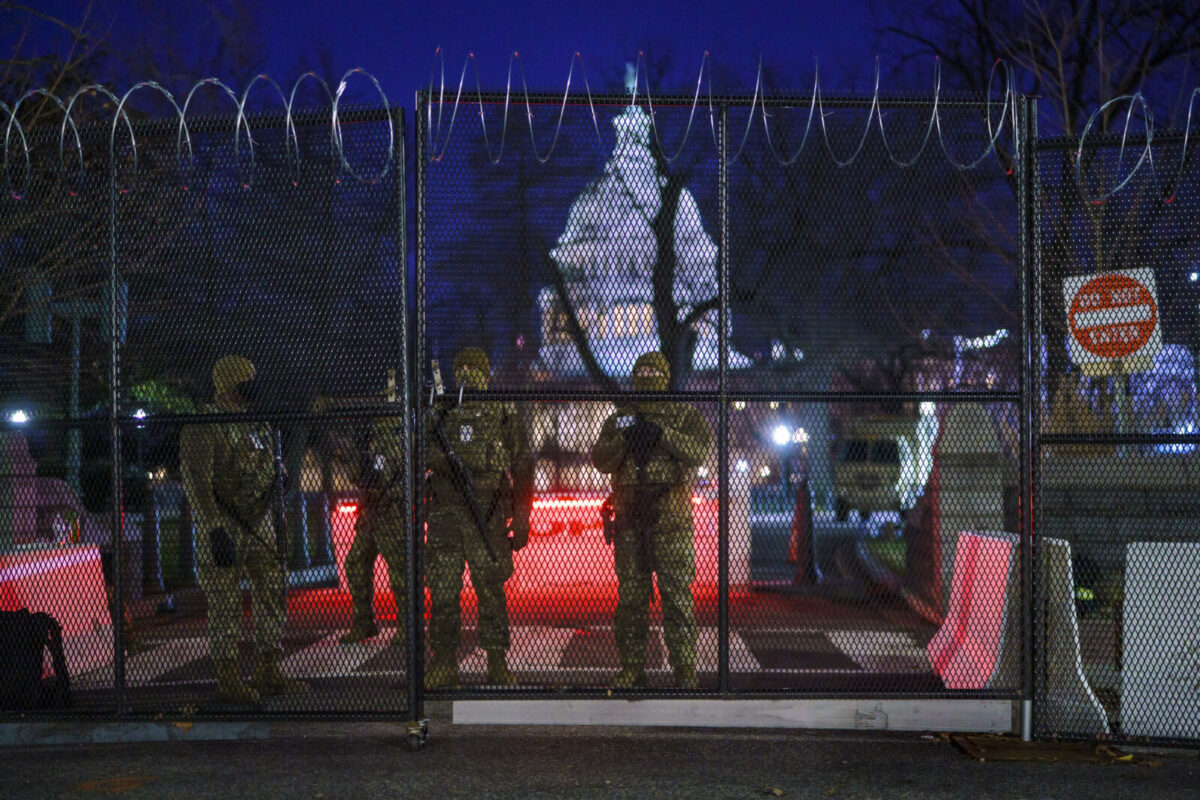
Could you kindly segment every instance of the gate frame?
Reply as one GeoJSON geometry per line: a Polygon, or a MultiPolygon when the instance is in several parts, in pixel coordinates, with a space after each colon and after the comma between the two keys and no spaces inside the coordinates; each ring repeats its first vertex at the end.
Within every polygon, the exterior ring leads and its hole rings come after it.
{"type": "MultiPolygon", "coordinates": [[[[886,694],[877,692],[823,693],[732,691],[729,687],[729,499],[728,406],[732,397],[728,385],[729,245],[729,112],[732,107],[753,108],[754,102],[777,107],[806,106],[814,100],[811,95],[760,97],[725,95],[711,98],[712,108],[719,108],[717,154],[720,255],[718,266],[718,348],[719,356],[717,392],[670,392],[654,396],[659,399],[717,403],[718,468],[722,478],[718,486],[718,681],[716,691],[667,692],[651,690],[614,692],[602,687],[572,687],[570,697],[586,701],[611,696],[614,701],[637,699],[668,699],[679,701],[779,700],[784,701],[868,700],[941,701],[1000,700],[1020,704],[1020,731],[1027,739],[1033,720],[1032,580],[1033,548],[1031,507],[1019,502],[1019,551],[1021,621],[1019,686],[1009,691],[957,691],[951,694],[886,694]]],[[[1030,368],[1033,363],[1029,281],[1035,274],[1036,221],[1033,204],[1035,174],[1028,166],[1036,131],[1036,102],[1021,94],[1010,97],[1018,175],[1015,213],[1020,239],[1017,285],[1020,342],[1017,391],[989,392],[966,391],[904,392],[890,394],[828,391],[736,392],[739,401],[774,400],[806,403],[869,402],[882,399],[958,403],[1000,402],[1016,405],[1019,419],[1018,496],[1033,499],[1031,476],[1030,368]]],[[[512,98],[504,92],[481,92],[461,101],[427,88],[415,92],[416,212],[414,347],[411,352],[415,415],[423,411],[423,363],[426,357],[425,281],[427,265],[426,213],[430,116],[434,104],[507,105],[512,98]]],[[[986,101],[899,99],[840,96],[820,99],[824,106],[869,109],[876,102],[879,108],[985,107],[986,101]]],[[[530,687],[527,691],[463,689],[433,693],[442,700],[495,702],[561,699],[561,694],[530,687]]],[[[556,401],[637,399],[636,392],[553,391],[556,401]]],[[[489,401],[537,401],[545,392],[489,390],[489,401]]],[[[652,100],[654,108],[696,108],[696,97],[665,94],[652,100]]],[[[530,92],[521,96],[527,102],[559,106],[567,101],[562,95],[530,92]]],[[[631,104],[628,94],[587,95],[588,105],[631,104]]],[[[413,433],[415,466],[423,466],[424,427],[417,424],[413,433]]],[[[424,514],[415,508],[416,530],[421,530],[424,514]]],[[[643,96],[635,104],[649,111],[652,103],[643,96]]],[[[424,654],[423,637],[414,641],[418,656],[424,654]]],[[[582,97],[570,105],[585,106],[582,97]]],[[[424,609],[413,608],[414,614],[423,616],[424,609]]]]}

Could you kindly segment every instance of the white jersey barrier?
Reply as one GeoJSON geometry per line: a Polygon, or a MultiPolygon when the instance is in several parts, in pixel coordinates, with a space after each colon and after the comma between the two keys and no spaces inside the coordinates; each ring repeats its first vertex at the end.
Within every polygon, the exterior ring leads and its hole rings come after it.
{"type": "MultiPolygon", "coordinates": [[[[1004,532],[964,532],[959,534],[951,583],[950,603],[946,619],[926,648],[931,666],[950,690],[1017,689],[1021,657],[1020,620],[1021,599],[1017,535],[1004,532]]],[[[1037,679],[1039,714],[1047,713],[1058,719],[1071,719],[1073,733],[1109,733],[1108,717],[1084,676],[1081,660],[1069,542],[1047,538],[1040,542],[1041,562],[1039,600],[1044,667],[1037,679]]]]}
{"type": "Polygon", "coordinates": [[[1140,542],[1127,545],[1125,594],[1123,612],[1123,661],[1121,701],[1122,729],[1127,735],[1200,739],[1200,604],[1195,596],[1200,579],[1200,544],[1172,542],[1140,542]]]}

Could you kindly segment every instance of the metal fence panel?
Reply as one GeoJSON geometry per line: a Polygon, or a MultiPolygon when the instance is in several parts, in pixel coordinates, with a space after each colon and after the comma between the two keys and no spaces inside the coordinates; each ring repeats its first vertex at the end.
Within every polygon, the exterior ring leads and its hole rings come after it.
{"type": "MultiPolygon", "coordinates": [[[[1024,647],[1018,533],[1020,350],[1024,321],[1014,186],[1003,168],[962,168],[990,148],[985,103],[947,104],[940,121],[950,135],[907,168],[896,163],[917,157],[930,104],[884,103],[896,135],[878,139],[870,100],[833,101],[801,156],[808,99],[771,101],[771,140],[748,134],[762,122],[748,97],[697,109],[689,99],[590,98],[590,106],[538,96],[530,107],[556,109],[530,117],[532,145],[503,125],[504,96],[482,96],[477,115],[422,94],[418,101],[417,398],[425,419],[452,421],[439,433],[430,421],[417,428],[420,474],[432,474],[420,508],[429,521],[423,574],[431,592],[426,689],[456,696],[546,692],[855,695],[1020,696],[1024,647]],[[477,447],[464,416],[510,418],[532,464],[531,537],[497,576],[481,561],[492,599],[457,598],[458,577],[479,537],[460,470],[446,467],[446,452],[477,447]],[[641,355],[662,350],[666,394],[649,393],[630,377],[641,355]],[[478,347],[489,357],[487,392],[461,390],[465,347],[478,347]],[[434,525],[450,506],[459,509],[458,555],[435,570],[448,536],[434,525]],[[508,677],[485,652],[508,646],[508,677]],[[605,543],[602,521],[612,502],[614,544],[605,543]],[[684,446],[699,429],[708,437],[694,454],[684,446]]],[[[503,520],[482,525],[503,562],[510,558],[503,520]]],[[[520,458],[504,445],[497,466],[515,475],[520,458]]],[[[1014,143],[1005,137],[998,157],[1004,166],[1014,143]]],[[[491,484],[476,499],[486,514],[491,484]]]]}
{"type": "Polygon", "coordinates": [[[1040,735],[1111,736],[1127,740],[1196,741],[1196,650],[1197,490],[1200,486],[1196,457],[1197,296],[1195,235],[1197,194],[1194,164],[1183,156],[1183,137],[1160,133],[1154,140],[1153,165],[1145,159],[1150,144],[1143,138],[1091,137],[1086,141],[1050,140],[1039,142],[1040,222],[1041,397],[1035,399],[1038,416],[1037,542],[1044,578],[1034,607],[1039,620],[1037,730],[1040,735]],[[1077,617],[1077,631],[1060,620],[1077,617]]]}
{"type": "Polygon", "coordinates": [[[329,111],[189,117],[184,128],[179,117],[83,129],[85,168],[82,180],[37,149],[30,156],[50,195],[32,215],[25,197],[7,197],[6,262],[32,275],[19,313],[6,323],[12,390],[33,421],[5,429],[7,513],[31,517],[26,537],[5,547],[6,603],[47,609],[62,620],[75,707],[57,714],[115,710],[123,716],[407,715],[413,712],[411,610],[408,439],[402,114],[395,109],[341,109],[331,124],[329,111]],[[78,323],[83,335],[45,337],[45,317],[78,323]],[[38,576],[19,597],[8,593],[10,573],[38,576]],[[355,540],[359,565],[348,580],[343,566],[355,540]],[[74,617],[100,609],[82,638],[74,617]],[[242,398],[243,381],[253,375],[262,392],[242,398]],[[119,520],[124,530],[119,559],[111,530],[119,520]],[[72,420],[83,420],[82,437],[70,433],[72,420]]]}

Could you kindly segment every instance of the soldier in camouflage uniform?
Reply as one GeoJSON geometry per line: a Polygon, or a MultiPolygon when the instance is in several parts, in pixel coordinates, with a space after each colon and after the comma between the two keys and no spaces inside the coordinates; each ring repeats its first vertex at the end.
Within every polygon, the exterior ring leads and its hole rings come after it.
{"type": "Polygon", "coordinates": [[[393,643],[404,644],[407,619],[405,583],[407,556],[404,532],[404,516],[407,512],[404,495],[404,420],[399,417],[380,417],[373,422],[363,455],[348,458],[352,479],[361,490],[353,543],[346,557],[344,567],[353,607],[353,623],[350,631],[339,639],[344,644],[356,643],[374,637],[378,632],[374,611],[374,567],[377,556],[382,555],[386,564],[397,610],[397,629],[393,643]]]}
{"type": "MultiPolygon", "coordinates": [[[[508,613],[504,584],[513,572],[513,553],[527,544],[532,497],[532,460],[525,430],[513,404],[468,399],[459,406],[449,397],[443,407],[433,409],[426,419],[426,465],[429,471],[425,574],[431,597],[429,640],[433,655],[424,681],[427,689],[453,688],[458,685],[457,651],[461,633],[461,598],[464,564],[468,565],[478,602],[479,642],[487,654],[487,683],[495,685],[516,685],[516,680],[504,661],[510,642],[508,613]],[[476,502],[485,519],[485,530],[481,532],[471,512],[452,460],[456,460],[471,478],[476,502]]],[[[477,348],[464,348],[454,360],[455,383],[476,393],[486,390],[491,372],[486,354],[477,348]]]]}
{"type": "MultiPolygon", "coordinates": [[[[649,629],[648,608],[655,572],[662,603],[664,634],[677,688],[696,688],[696,627],[691,586],[695,574],[694,541],[691,498],[695,469],[705,460],[711,444],[711,433],[705,420],[694,407],[675,402],[640,402],[621,405],[605,421],[591,454],[596,469],[611,476],[613,491],[611,502],[615,518],[615,563],[619,593],[614,625],[622,667],[611,683],[615,689],[645,686],[645,662],[649,629]]],[[[664,391],[669,383],[669,363],[660,352],[648,352],[637,359],[633,373],[634,390],[639,392],[664,391]]]]}
{"type": "MultiPolygon", "coordinates": [[[[187,426],[181,431],[180,460],[185,489],[196,525],[196,550],[199,581],[207,599],[210,647],[217,674],[217,700],[229,703],[255,703],[263,696],[308,691],[305,684],[285,678],[279,671],[280,641],[286,622],[286,566],[278,550],[271,512],[276,480],[272,430],[262,423],[241,422],[187,426]],[[242,577],[248,578],[251,587],[256,663],[249,685],[243,682],[237,660],[242,620],[242,577]]],[[[214,402],[205,408],[206,413],[244,413],[255,396],[254,366],[241,356],[225,356],[213,368],[214,402]]]]}

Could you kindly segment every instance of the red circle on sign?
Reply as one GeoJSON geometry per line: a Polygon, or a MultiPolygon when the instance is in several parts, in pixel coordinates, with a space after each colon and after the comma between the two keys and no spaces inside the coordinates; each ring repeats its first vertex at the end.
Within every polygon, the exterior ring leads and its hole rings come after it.
{"type": "Polygon", "coordinates": [[[1088,281],[1075,293],[1068,311],[1068,320],[1072,337],[1084,349],[1100,358],[1113,359],[1125,358],[1137,352],[1148,342],[1157,324],[1157,308],[1152,293],[1144,284],[1124,274],[1105,274],[1088,281]]]}

